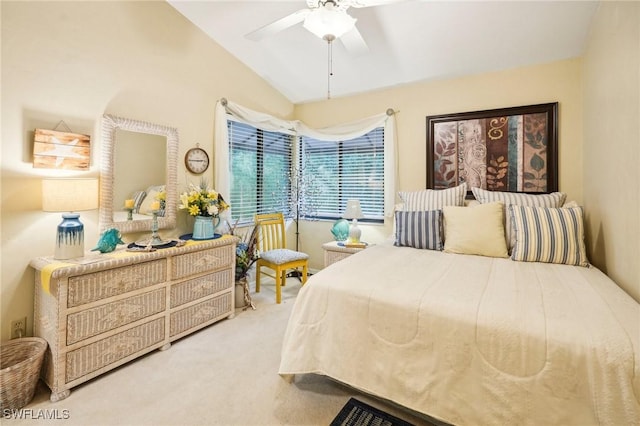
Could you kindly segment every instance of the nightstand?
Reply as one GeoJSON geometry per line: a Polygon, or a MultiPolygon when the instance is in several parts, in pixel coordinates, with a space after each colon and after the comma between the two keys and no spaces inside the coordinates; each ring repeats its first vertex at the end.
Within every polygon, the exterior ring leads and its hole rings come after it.
{"type": "Polygon", "coordinates": [[[338,245],[339,242],[333,241],[331,242],[327,242],[322,245],[324,252],[324,267],[326,267],[364,249],[365,248],[355,248],[338,245]]]}

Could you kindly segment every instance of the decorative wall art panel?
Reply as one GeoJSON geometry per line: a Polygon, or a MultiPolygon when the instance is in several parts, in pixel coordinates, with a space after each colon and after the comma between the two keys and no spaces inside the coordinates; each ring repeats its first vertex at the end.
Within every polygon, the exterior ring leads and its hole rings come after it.
{"type": "Polygon", "coordinates": [[[558,191],[557,172],[557,103],[543,104],[482,111],[429,116],[426,117],[427,133],[427,188],[442,189],[454,187],[466,181],[469,189],[473,187],[499,191],[541,193],[558,191]]]}
{"type": "Polygon", "coordinates": [[[34,158],[33,167],[38,168],[49,168],[75,170],[89,170],[90,164],[90,136],[88,135],[44,129],[35,129],[34,140],[34,158]]]}

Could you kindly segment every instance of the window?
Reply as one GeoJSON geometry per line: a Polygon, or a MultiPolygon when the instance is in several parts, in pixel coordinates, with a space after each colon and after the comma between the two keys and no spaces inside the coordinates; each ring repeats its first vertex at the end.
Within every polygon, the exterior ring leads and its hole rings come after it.
{"type": "Polygon", "coordinates": [[[341,219],[348,199],[359,199],[365,217],[364,221],[383,222],[384,218],[384,127],[379,127],[360,137],[351,140],[335,142],[319,140],[301,136],[301,153],[300,166],[302,181],[301,189],[304,193],[305,182],[309,182],[310,187],[306,197],[302,197],[306,203],[313,205],[313,209],[307,209],[315,212],[311,217],[319,219],[341,219]]]}
{"type": "Polygon", "coordinates": [[[232,217],[234,221],[239,219],[241,223],[253,222],[254,214],[281,211],[287,214],[289,210],[290,176],[292,161],[292,149],[294,136],[285,133],[273,132],[258,129],[250,125],[228,119],[229,150],[230,160],[231,180],[230,184],[231,188],[230,200],[232,217]]]}

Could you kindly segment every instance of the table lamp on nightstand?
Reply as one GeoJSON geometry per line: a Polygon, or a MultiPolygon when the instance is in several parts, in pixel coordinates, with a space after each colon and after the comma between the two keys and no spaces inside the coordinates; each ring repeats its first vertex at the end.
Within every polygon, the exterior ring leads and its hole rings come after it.
{"type": "Polygon", "coordinates": [[[348,200],[344,215],[343,216],[344,219],[352,219],[352,221],[347,242],[351,244],[360,244],[361,231],[358,226],[357,220],[364,217],[361,208],[359,200],[348,200]]]}
{"type": "Polygon", "coordinates": [[[98,179],[42,179],[42,210],[48,212],[69,212],[62,214],[63,221],[58,225],[54,258],[60,260],[75,258],[84,256],[84,227],[79,218],[77,211],[98,209],[98,179]]]}

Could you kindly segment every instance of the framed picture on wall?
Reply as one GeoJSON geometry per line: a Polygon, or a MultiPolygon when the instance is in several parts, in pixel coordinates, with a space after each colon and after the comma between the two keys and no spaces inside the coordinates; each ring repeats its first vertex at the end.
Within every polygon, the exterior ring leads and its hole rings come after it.
{"type": "Polygon", "coordinates": [[[513,192],[544,193],[558,191],[557,116],[558,103],[551,103],[489,110],[426,116],[427,152],[427,188],[446,189],[467,182],[468,188],[479,187],[489,190],[513,192]]]}

